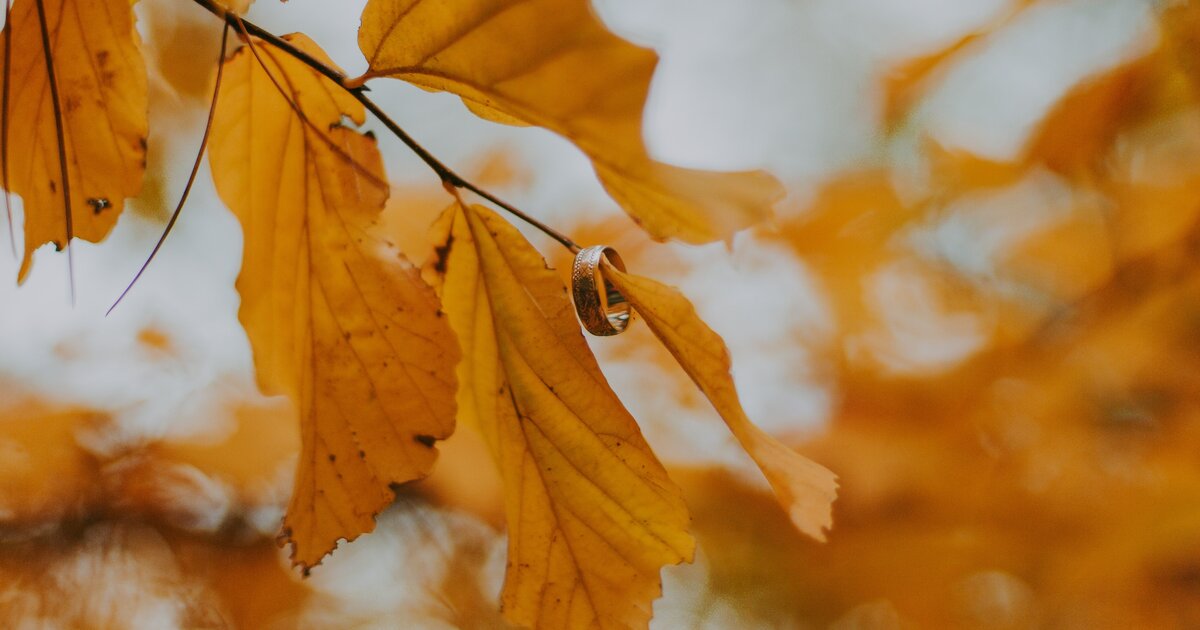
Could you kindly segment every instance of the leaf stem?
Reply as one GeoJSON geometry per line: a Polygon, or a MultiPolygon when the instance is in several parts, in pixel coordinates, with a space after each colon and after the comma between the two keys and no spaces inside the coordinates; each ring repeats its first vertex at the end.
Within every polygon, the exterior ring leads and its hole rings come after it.
{"type": "Polygon", "coordinates": [[[222,19],[231,26],[244,28],[248,33],[268,43],[303,63],[330,80],[357,100],[420,159],[435,172],[445,185],[470,191],[536,228],[575,254],[581,249],[573,240],[469,181],[447,166],[421,145],[380,108],[367,94],[369,88],[364,85],[354,85],[343,73],[306,53],[285,40],[247,20],[227,11],[213,0],[192,0],[198,5],[222,19]]]}
{"type": "Polygon", "coordinates": [[[106,316],[110,314],[125,297],[144,273],[161,248],[180,216],[196,178],[207,146],[215,115],[222,80],[228,37],[230,27],[227,22],[222,32],[220,52],[217,62],[217,70],[209,112],[195,160],[180,198],[168,222],[154,247],[132,280],[108,310],[106,316]]]}
{"type": "MultiPolygon", "coordinates": [[[[266,63],[255,42],[255,38],[250,35],[240,17],[234,16],[241,37],[257,63],[273,86],[280,95],[288,104],[300,121],[333,151],[354,168],[357,172],[371,183],[386,191],[388,185],[386,180],[379,178],[362,165],[355,157],[346,152],[344,148],[333,141],[309,119],[297,102],[295,93],[284,87],[283,82],[291,82],[285,75],[282,82],[274,74],[266,63]]],[[[279,63],[269,51],[263,51],[272,61],[279,68],[279,63]]]]}
{"type": "Polygon", "coordinates": [[[2,85],[2,97],[0,97],[0,168],[3,168],[2,181],[6,214],[10,245],[15,260],[17,252],[12,211],[12,202],[9,184],[9,161],[8,154],[10,91],[11,57],[12,51],[11,0],[6,0],[5,13],[5,27],[3,33],[4,57],[2,85]]]}
{"type": "MultiPolygon", "coordinates": [[[[56,129],[64,206],[66,240],[62,248],[67,250],[70,296],[73,305],[76,299],[73,257],[73,250],[70,245],[74,235],[68,164],[66,152],[66,142],[62,110],[54,64],[52,48],[43,0],[35,0],[40,26],[45,61],[56,129]]],[[[26,243],[26,249],[31,244],[26,243]]]]}

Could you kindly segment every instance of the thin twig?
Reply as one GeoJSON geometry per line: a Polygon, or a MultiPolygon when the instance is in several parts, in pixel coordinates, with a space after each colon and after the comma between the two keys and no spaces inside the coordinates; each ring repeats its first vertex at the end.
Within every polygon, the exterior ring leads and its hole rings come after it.
{"type": "Polygon", "coordinates": [[[227,23],[223,27],[219,56],[217,62],[217,72],[210,107],[205,126],[195,160],[186,183],[176,207],[155,246],[132,280],[108,310],[106,316],[110,314],[125,297],[144,273],[161,248],[180,216],[196,178],[207,146],[215,115],[222,80],[228,35],[231,26],[227,23]]]}
{"type": "Polygon", "coordinates": [[[2,88],[2,97],[0,97],[0,164],[3,168],[2,181],[6,214],[10,245],[15,260],[17,253],[9,180],[8,138],[9,138],[8,128],[10,101],[10,92],[12,23],[11,18],[11,0],[6,0],[5,15],[5,26],[3,34],[4,44],[4,58],[2,88]]]}
{"type": "Polygon", "coordinates": [[[581,249],[573,240],[462,177],[439,160],[415,140],[368,97],[366,86],[351,86],[343,73],[299,49],[289,42],[247,20],[227,11],[213,0],[192,0],[198,5],[224,20],[228,24],[243,28],[250,34],[268,43],[298,60],[330,80],[361,103],[370,112],[393,134],[437,174],[444,184],[470,191],[536,228],[575,254],[581,249]]]}
{"type": "MultiPolygon", "coordinates": [[[[75,286],[73,256],[73,250],[70,245],[74,235],[69,176],[64,125],[49,33],[43,0],[35,0],[39,19],[44,55],[56,128],[64,204],[66,240],[62,248],[67,250],[70,295],[72,304],[75,304],[75,286]]],[[[30,244],[26,243],[27,249],[30,244]]]]}

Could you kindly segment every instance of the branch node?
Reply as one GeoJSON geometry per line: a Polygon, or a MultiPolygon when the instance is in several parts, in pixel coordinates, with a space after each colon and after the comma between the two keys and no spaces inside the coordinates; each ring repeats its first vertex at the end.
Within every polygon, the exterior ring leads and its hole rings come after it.
{"type": "Polygon", "coordinates": [[[348,91],[368,91],[368,89],[365,85],[366,81],[372,78],[368,72],[360,76],[352,78],[343,78],[341,82],[341,87],[348,91]]]}

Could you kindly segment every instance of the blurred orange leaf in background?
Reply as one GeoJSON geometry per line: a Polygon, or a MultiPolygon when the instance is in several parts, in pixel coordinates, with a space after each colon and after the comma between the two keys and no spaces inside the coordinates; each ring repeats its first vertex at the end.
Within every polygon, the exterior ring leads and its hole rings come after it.
{"type": "Polygon", "coordinates": [[[647,278],[621,272],[604,261],[602,268],[617,289],[645,319],[646,323],[710,400],[738,441],[762,471],[792,522],[800,531],[823,542],[825,538],[824,530],[832,525],[832,504],[836,496],[836,477],[829,470],[797,453],[752,423],[742,408],[731,376],[729,353],[722,339],[698,317],[692,304],[677,290],[647,278]]]}

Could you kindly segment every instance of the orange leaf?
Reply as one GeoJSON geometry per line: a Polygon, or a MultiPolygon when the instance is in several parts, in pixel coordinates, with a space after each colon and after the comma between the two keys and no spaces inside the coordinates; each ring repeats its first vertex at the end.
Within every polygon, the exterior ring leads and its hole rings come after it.
{"type": "Polygon", "coordinates": [[[657,58],[653,52],[627,43],[607,31],[593,13],[588,0],[452,0],[444,3],[421,0],[370,0],[364,11],[358,41],[370,64],[365,78],[384,76],[402,79],[427,90],[455,92],[476,115],[499,123],[537,125],[566,137],[588,155],[608,193],[656,239],[676,238],[697,243],[723,239],[770,216],[770,205],[784,193],[778,182],[764,171],[714,172],[676,167],[650,159],[642,140],[642,113],[657,58]]]}
{"type": "MultiPolygon", "coordinates": [[[[95,242],[105,239],[123,209],[125,198],[139,193],[145,168],[147,124],[147,80],[129,0],[97,0],[93,1],[43,0],[62,123],[70,190],[70,223],[72,236],[95,242]]],[[[7,164],[2,164],[8,189],[24,198],[24,256],[17,281],[27,278],[34,250],[52,241],[60,250],[67,246],[68,222],[60,162],[60,146],[37,6],[35,0],[16,0],[5,34],[11,37],[12,58],[0,63],[8,71],[9,84],[7,164]]]]}
{"type": "Polygon", "coordinates": [[[652,601],[661,594],[660,567],[691,560],[694,543],[687,531],[688,515],[680,493],[648,446],[633,418],[613,393],[582,336],[562,282],[518,231],[486,208],[451,208],[439,223],[444,237],[441,257],[432,266],[445,274],[442,294],[452,324],[461,336],[467,358],[459,368],[461,411],[480,425],[492,448],[504,478],[509,529],[508,562],[502,599],[505,616],[513,623],[540,628],[645,628],[650,618],[652,601]]]}
{"type": "MultiPolygon", "coordinates": [[[[292,108],[248,49],[243,48],[229,60],[212,134],[210,161],[218,192],[242,222],[245,238],[243,266],[237,285],[242,298],[239,315],[253,346],[260,385],[268,393],[292,396],[300,411],[302,446],[295,487],[284,524],[286,540],[293,543],[293,561],[307,570],[333,548],[339,538],[351,539],[374,528],[374,516],[394,499],[390,486],[427,475],[435,461],[434,441],[448,437],[454,428],[454,369],[460,354],[434,294],[408,262],[375,237],[373,224],[388,194],[381,161],[374,139],[343,126],[343,117],[361,124],[366,112],[348,94],[297,60],[259,44],[264,62],[303,115],[292,108]]],[[[330,64],[321,50],[307,38],[296,34],[290,42],[330,64]]]]}
{"type": "Polygon", "coordinates": [[[604,274],[645,320],[647,324],[706,395],[742,446],[761,469],[793,523],[801,531],[821,541],[825,540],[824,529],[832,525],[831,506],[836,496],[836,477],[830,471],[795,452],[753,424],[742,410],[730,371],[731,361],[723,340],[698,317],[691,303],[675,289],[646,278],[621,272],[604,261],[602,267],[604,274]]]}

